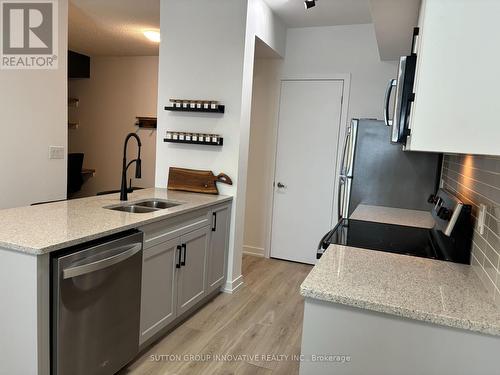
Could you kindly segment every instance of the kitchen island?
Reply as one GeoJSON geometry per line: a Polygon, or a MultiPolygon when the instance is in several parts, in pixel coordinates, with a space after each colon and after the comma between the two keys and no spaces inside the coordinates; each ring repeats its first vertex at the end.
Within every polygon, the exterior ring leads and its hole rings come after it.
{"type": "Polygon", "coordinates": [[[305,298],[304,329],[303,327],[301,374],[368,374],[372,375],[411,374],[492,374],[498,371],[497,355],[500,350],[500,312],[471,266],[436,260],[337,245],[331,245],[302,284],[300,292],[305,298]]]}
{"type": "MultiPolygon", "coordinates": [[[[56,255],[86,244],[92,244],[133,229],[140,230],[144,235],[143,250],[141,312],[140,330],[136,333],[141,348],[158,338],[193,311],[215,296],[224,285],[226,272],[229,237],[229,227],[232,197],[176,192],[163,189],[143,189],[129,194],[129,202],[120,202],[118,194],[113,194],[0,211],[0,297],[2,301],[0,312],[0,323],[2,335],[0,339],[0,351],[2,358],[0,365],[0,373],[16,375],[34,374],[47,375],[51,373],[51,302],[52,293],[51,261],[56,255]],[[153,199],[175,203],[174,207],[142,213],[130,213],[110,209],[137,202],[142,202],[153,199]],[[183,245],[193,240],[193,253],[189,253],[189,263],[183,250],[186,267],[176,268],[176,249],[181,247],[181,240],[183,245]],[[161,264],[168,265],[164,270],[161,264]],[[164,300],[158,296],[165,295],[164,300]]],[[[81,332],[75,332],[76,339],[81,332]]]]}

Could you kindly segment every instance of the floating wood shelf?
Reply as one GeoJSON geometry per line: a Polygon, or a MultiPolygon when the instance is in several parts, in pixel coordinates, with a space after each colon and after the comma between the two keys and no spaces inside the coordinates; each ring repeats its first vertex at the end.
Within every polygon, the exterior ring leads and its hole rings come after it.
{"type": "Polygon", "coordinates": [[[77,98],[68,98],[68,106],[71,107],[78,107],[79,105],[79,99],[77,98]]]}
{"type": "Polygon", "coordinates": [[[157,127],[157,118],[155,117],[139,117],[138,115],[136,125],[137,126],[140,128],[156,129],[157,127]]]}
{"type": "Polygon", "coordinates": [[[223,146],[223,138],[221,137],[219,137],[217,143],[211,142],[207,142],[203,141],[203,142],[196,141],[176,140],[172,139],[168,139],[164,138],[164,142],[170,143],[187,144],[201,145],[214,146],[223,146]]]}
{"type": "Polygon", "coordinates": [[[69,122],[68,123],[68,129],[78,129],[79,127],[79,123],[69,122]]]}
{"type": "Polygon", "coordinates": [[[191,112],[212,113],[219,113],[221,114],[225,112],[225,106],[223,105],[217,105],[216,109],[210,108],[199,108],[183,107],[165,106],[165,110],[172,111],[187,112],[191,112]]]}

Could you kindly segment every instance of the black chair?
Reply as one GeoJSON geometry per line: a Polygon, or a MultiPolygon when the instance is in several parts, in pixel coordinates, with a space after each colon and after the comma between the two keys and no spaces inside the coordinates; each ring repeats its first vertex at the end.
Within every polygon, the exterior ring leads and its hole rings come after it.
{"type": "Polygon", "coordinates": [[[68,195],[80,191],[81,187],[83,183],[82,169],[84,157],[84,153],[69,153],[68,156],[67,182],[67,191],[68,195]]]}

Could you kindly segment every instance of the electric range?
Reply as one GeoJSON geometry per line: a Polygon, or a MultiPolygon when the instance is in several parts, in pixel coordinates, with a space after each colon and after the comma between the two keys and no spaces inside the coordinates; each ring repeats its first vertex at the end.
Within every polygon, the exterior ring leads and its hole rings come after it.
{"type": "Polygon", "coordinates": [[[331,244],[335,244],[420,257],[470,264],[471,241],[472,235],[471,206],[465,204],[449,192],[440,188],[437,194],[429,197],[429,203],[434,204],[431,212],[435,223],[434,227],[430,229],[342,218],[335,227],[324,236],[320,242],[317,253],[318,260],[331,244]]]}

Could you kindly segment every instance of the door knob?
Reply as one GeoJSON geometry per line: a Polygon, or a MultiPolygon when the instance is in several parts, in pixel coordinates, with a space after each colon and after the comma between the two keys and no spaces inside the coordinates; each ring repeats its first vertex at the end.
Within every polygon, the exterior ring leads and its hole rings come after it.
{"type": "Polygon", "coordinates": [[[286,185],[285,185],[280,182],[278,182],[277,185],[278,188],[286,188],[286,185]]]}

